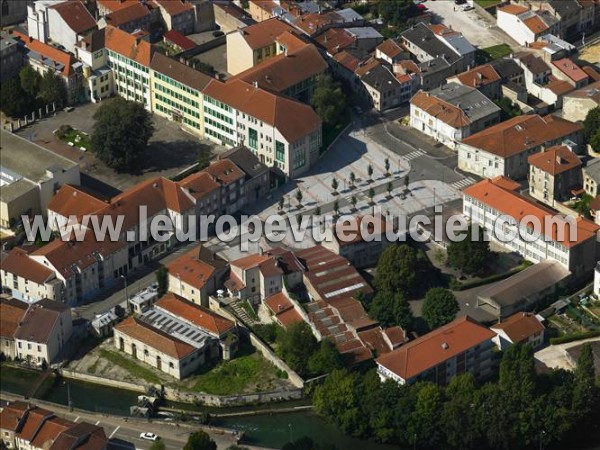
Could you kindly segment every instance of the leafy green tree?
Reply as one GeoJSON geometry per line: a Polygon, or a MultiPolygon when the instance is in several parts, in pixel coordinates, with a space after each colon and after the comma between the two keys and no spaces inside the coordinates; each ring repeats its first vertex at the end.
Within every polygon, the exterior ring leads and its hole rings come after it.
{"type": "Polygon", "coordinates": [[[349,180],[351,185],[354,186],[354,185],[356,181],[356,176],[354,172],[350,172],[349,176],[349,180]]]}
{"type": "Polygon", "coordinates": [[[459,305],[453,293],[446,289],[437,287],[427,291],[423,305],[423,309],[422,314],[430,329],[432,330],[444,325],[454,320],[456,313],[460,310],[459,305]]]}
{"type": "Polygon", "coordinates": [[[20,81],[16,76],[7,80],[4,80],[0,85],[0,108],[7,116],[21,118],[30,113],[35,107],[35,101],[22,89],[20,81]]]}
{"type": "Polygon", "coordinates": [[[392,182],[388,182],[386,186],[386,190],[389,196],[391,197],[391,193],[393,190],[393,186],[392,182]]]}
{"type": "Polygon", "coordinates": [[[356,196],[353,195],[350,200],[350,201],[352,205],[353,209],[356,209],[356,205],[358,200],[357,200],[356,196]]]}
{"type": "Polygon", "coordinates": [[[217,450],[217,446],[214,440],[213,441],[206,432],[202,430],[198,430],[190,434],[187,442],[183,448],[183,450],[217,450]]]}
{"type": "Polygon", "coordinates": [[[593,136],[600,133],[600,106],[597,106],[588,112],[585,119],[583,123],[584,129],[584,133],[585,139],[589,141],[593,136]]]}
{"type": "Polygon", "coordinates": [[[346,96],[343,92],[341,86],[329,75],[321,75],[317,78],[314,92],[311,100],[311,104],[315,111],[323,122],[325,126],[332,127],[336,127],[342,124],[347,113],[348,102],[346,96]]]}
{"type": "Polygon", "coordinates": [[[584,417],[591,412],[597,400],[597,388],[595,384],[595,374],[594,361],[591,344],[585,343],[582,347],[581,352],[577,360],[577,364],[574,373],[573,403],[572,408],[580,417],[584,417]]]}
{"type": "Polygon", "coordinates": [[[202,148],[204,149],[199,150],[198,157],[198,170],[200,171],[208,167],[213,156],[211,150],[209,150],[202,148]]]}
{"type": "Polygon", "coordinates": [[[374,282],[375,287],[380,291],[392,293],[400,292],[404,294],[409,298],[416,293],[419,285],[419,279],[424,269],[424,264],[422,260],[418,255],[417,251],[407,244],[388,246],[380,256],[377,266],[374,282]]]}
{"type": "Polygon", "coordinates": [[[43,101],[47,104],[55,103],[58,108],[67,104],[67,92],[65,83],[62,78],[49,69],[42,77],[39,88],[39,95],[43,101]]]}
{"type": "Polygon", "coordinates": [[[305,375],[309,373],[309,360],[319,347],[318,341],[312,333],[309,325],[305,321],[291,324],[286,330],[281,330],[277,338],[278,345],[277,350],[278,353],[292,369],[301,375],[305,375]]]}
{"type": "Polygon", "coordinates": [[[302,205],[303,195],[301,190],[299,189],[298,189],[295,196],[298,203],[298,206],[301,207],[302,205]]]}
{"type": "Polygon", "coordinates": [[[390,166],[390,162],[388,158],[385,158],[384,162],[385,172],[386,170],[386,175],[389,175],[390,166]]]}
{"type": "Polygon", "coordinates": [[[394,293],[387,291],[380,291],[375,296],[369,308],[369,315],[383,326],[388,327],[399,325],[405,330],[411,330],[413,325],[414,319],[410,305],[402,293],[398,291],[394,293]]]}
{"type": "Polygon", "coordinates": [[[338,188],[339,185],[337,180],[335,177],[332,179],[331,186],[334,192],[336,192],[338,188]]]}
{"type": "Polygon", "coordinates": [[[368,194],[371,204],[372,202],[373,204],[373,199],[375,195],[375,191],[373,188],[369,189],[368,194]]]}
{"type": "Polygon", "coordinates": [[[308,369],[310,374],[315,376],[329,373],[333,370],[338,369],[343,367],[343,363],[340,354],[332,342],[328,339],[323,339],[320,343],[317,351],[311,355],[308,361],[308,369]]]}
{"type": "Polygon", "coordinates": [[[402,27],[406,25],[408,19],[418,14],[419,11],[412,0],[387,0],[378,2],[379,11],[379,16],[386,21],[390,25],[394,27],[402,27]]]}
{"type": "Polygon", "coordinates": [[[158,283],[158,295],[161,296],[165,295],[168,289],[168,269],[164,266],[160,266],[158,270],[157,270],[155,274],[156,280],[157,285],[158,283]]]}
{"type": "Polygon", "coordinates": [[[404,178],[404,184],[405,190],[408,190],[410,180],[409,179],[409,175],[407,174],[404,178]]]}
{"type": "Polygon", "coordinates": [[[336,215],[339,214],[340,206],[339,207],[339,202],[336,200],[333,205],[333,209],[336,215]]]}
{"type": "Polygon", "coordinates": [[[443,394],[440,387],[434,383],[424,382],[413,387],[418,390],[415,408],[410,418],[409,429],[416,441],[412,443],[419,447],[438,448],[443,439],[442,430],[441,414],[443,403],[443,394]]]}
{"type": "Polygon", "coordinates": [[[20,83],[22,88],[24,92],[32,98],[37,97],[40,93],[41,84],[42,78],[40,74],[27,64],[20,70],[19,75],[20,83]]]}
{"type": "Polygon", "coordinates": [[[166,446],[163,440],[161,439],[157,439],[159,440],[154,441],[150,447],[150,450],[166,450],[166,446]]]}
{"type": "Polygon", "coordinates": [[[149,140],[154,131],[151,114],[145,110],[143,104],[127,101],[122,98],[118,97],[103,102],[94,115],[95,122],[91,141],[91,148],[98,158],[110,167],[118,171],[136,172],[140,170],[143,165],[144,154],[149,140]]]}
{"type": "Polygon", "coordinates": [[[484,238],[484,231],[482,227],[477,226],[477,233],[474,239],[473,225],[470,225],[463,235],[465,237],[461,241],[449,243],[447,251],[448,263],[451,267],[456,268],[467,274],[474,274],[481,270],[489,259],[491,255],[489,241],[484,238]]]}
{"type": "Polygon", "coordinates": [[[451,381],[445,392],[447,400],[444,404],[442,415],[442,422],[445,428],[445,433],[447,442],[451,447],[464,449],[473,448],[477,442],[478,436],[476,428],[475,418],[472,412],[476,390],[475,380],[472,374],[466,373],[455,377],[451,381]]]}
{"type": "Polygon", "coordinates": [[[372,177],[374,170],[372,165],[370,163],[367,168],[367,171],[369,179],[370,181],[372,178],[372,177]]]}

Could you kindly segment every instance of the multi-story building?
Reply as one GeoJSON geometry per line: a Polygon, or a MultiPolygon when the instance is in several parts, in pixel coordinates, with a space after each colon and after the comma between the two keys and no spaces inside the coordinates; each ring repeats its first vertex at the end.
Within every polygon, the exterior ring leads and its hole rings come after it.
{"type": "Polygon", "coordinates": [[[4,359],[12,360],[18,356],[16,349],[14,334],[26,313],[29,305],[26,303],[13,298],[8,298],[4,297],[0,297],[0,315],[2,318],[2,325],[0,328],[0,353],[4,359]]]}
{"type": "Polygon", "coordinates": [[[583,186],[586,193],[594,198],[600,195],[600,159],[595,158],[589,161],[587,165],[582,168],[583,174],[583,186]]]}
{"type": "Polygon", "coordinates": [[[107,52],[108,67],[112,68],[116,93],[127,100],[134,101],[143,104],[146,109],[151,110],[152,106],[150,68],[153,50],[151,44],[126,32],[108,25],[105,29],[105,45],[107,52]]]}
{"type": "Polygon", "coordinates": [[[583,88],[567,93],[563,98],[563,117],[573,122],[584,121],[590,110],[600,106],[600,81],[596,81],[583,88]]]}
{"type": "Polygon", "coordinates": [[[567,200],[573,196],[573,191],[581,189],[582,183],[581,161],[578,156],[565,146],[554,146],[542,152],[536,153],[528,157],[529,171],[529,191],[531,196],[551,207],[555,207],[555,203],[567,200]]]}
{"type": "Polygon", "coordinates": [[[152,103],[151,108],[157,114],[179,123],[197,135],[203,136],[203,106],[201,90],[213,79],[205,74],[160,53],[156,52],[153,56],[150,66],[151,70],[150,78],[152,95],[151,99],[152,103]]]}
{"type": "Polygon", "coordinates": [[[28,0],[2,0],[0,3],[1,10],[0,19],[0,26],[4,27],[10,25],[22,22],[26,20],[27,16],[27,8],[28,0]]]}
{"type": "Polygon", "coordinates": [[[186,35],[194,32],[196,27],[196,16],[195,7],[192,3],[182,0],[153,0],[158,7],[161,15],[164,26],[167,31],[174,30],[186,35]]]}
{"type": "Polygon", "coordinates": [[[547,260],[557,261],[570,272],[574,278],[581,279],[590,275],[598,258],[598,248],[596,234],[600,228],[592,222],[579,216],[575,218],[568,218],[538,204],[518,193],[519,184],[505,177],[498,177],[491,180],[487,179],[466,188],[463,192],[463,213],[471,223],[480,225],[488,230],[491,240],[521,255],[528,260],[537,263],[547,260]]]}
{"type": "Polygon", "coordinates": [[[322,142],[321,120],[310,106],[259,88],[257,84],[250,84],[238,79],[227,83],[212,80],[204,90],[204,128],[206,137],[220,144],[228,146],[245,145],[259,157],[261,163],[275,168],[287,176],[293,178],[299,176],[310,168],[318,158],[322,142]]]}
{"type": "Polygon", "coordinates": [[[538,115],[521,115],[488,128],[465,139],[458,145],[458,167],[462,170],[484,177],[493,178],[497,176],[504,176],[518,180],[528,177],[528,157],[555,145],[567,145],[572,148],[576,148],[581,141],[583,127],[579,124],[570,122],[553,115],[542,117],[538,115]]]}
{"type": "Polygon", "coordinates": [[[376,360],[378,373],[382,381],[390,379],[402,385],[409,385],[419,381],[429,381],[443,385],[447,385],[455,376],[469,372],[478,380],[485,379],[493,375],[496,365],[493,339],[495,333],[467,316],[463,316],[446,325],[424,335],[409,343],[402,346],[395,350],[380,357],[376,360]]]}
{"type": "Polygon", "coordinates": [[[83,39],[78,42],[75,48],[75,55],[83,64],[84,90],[84,97],[95,104],[103,99],[113,95],[115,91],[114,76],[113,72],[108,66],[108,55],[105,46],[105,34],[104,30],[98,30],[89,34],[83,39]]]}
{"type": "Polygon", "coordinates": [[[229,278],[225,283],[225,286],[233,296],[239,297],[241,299],[248,299],[255,304],[257,304],[264,299],[281,291],[283,287],[283,271],[279,266],[277,259],[272,256],[264,254],[252,254],[230,262],[231,272],[229,278]]]}
{"type": "Polygon", "coordinates": [[[23,56],[21,51],[20,51],[17,39],[11,36],[6,31],[0,31],[0,81],[3,81],[18,74],[23,64],[23,56]]]}
{"type": "Polygon", "coordinates": [[[490,328],[496,335],[493,340],[497,347],[503,351],[514,344],[530,345],[534,350],[544,344],[544,334],[545,328],[534,313],[519,312],[492,326],[490,328]]]}
{"type": "Polygon", "coordinates": [[[495,99],[501,97],[501,78],[494,68],[491,64],[485,64],[464,72],[452,77],[448,78],[448,83],[457,83],[477,89],[488,98],[495,99]]]}
{"type": "Polygon", "coordinates": [[[476,89],[455,83],[451,83],[428,92],[420,91],[410,100],[410,126],[416,129],[455,150],[460,141],[500,121],[500,108],[484,95],[476,89]]]}
{"type": "Polygon", "coordinates": [[[147,3],[134,3],[126,7],[115,10],[102,17],[99,21],[99,27],[103,28],[108,25],[118,28],[126,32],[131,33],[137,30],[151,31],[159,13],[158,9],[149,7],[147,3]]]}
{"type": "Polygon", "coordinates": [[[551,64],[551,68],[554,75],[558,78],[571,84],[575,89],[579,89],[587,85],[589,80],[587,73],[582,70],[578,65],[568,58],[564,58],[553,61],[551,64]]]}
{"type": "Polygon", "coordinates": [[[543,14],[544,11],[535,12],[524,6],[512,4],[497,8],[497,26],[505,32],[521,45],[525,46],[534,42],[541,36],[547,34],[553,34],[560,35],[559,30],[559,20],[555,18],[550,14],[543,14]]]}

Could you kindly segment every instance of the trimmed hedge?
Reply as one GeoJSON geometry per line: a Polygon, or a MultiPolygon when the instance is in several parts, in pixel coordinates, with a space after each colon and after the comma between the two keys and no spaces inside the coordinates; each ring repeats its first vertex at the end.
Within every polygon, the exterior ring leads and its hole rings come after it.
{"type": "Polygon", "coordinates": [[[551,345],[555,345],[567,343],[576,341],[600,336],[600,329],[595,331],[579,332],[559,337],[551,338],[550,343],[551,345]]]}

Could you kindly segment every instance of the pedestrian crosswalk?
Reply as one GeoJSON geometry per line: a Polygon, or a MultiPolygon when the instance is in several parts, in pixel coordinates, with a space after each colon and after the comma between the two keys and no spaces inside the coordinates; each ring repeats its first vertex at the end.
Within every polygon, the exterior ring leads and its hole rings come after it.
{"type": "Polygon", "coordinates": [[[426,152],[420,149],[418,149],[416,150],[411,152],[405,155],[403,155],[403,159],[407,160],[405,161],[411,161],[409,160],[415,159],[426,154],[426,152]]]}
{"type": "Polygon", "coordinates": [[[466,178],[456,182],[452,183],[451,186],[459,190],[463,189],[475,183],[477,181],[476,180],[470,177],[466,177],[466,178]]]}

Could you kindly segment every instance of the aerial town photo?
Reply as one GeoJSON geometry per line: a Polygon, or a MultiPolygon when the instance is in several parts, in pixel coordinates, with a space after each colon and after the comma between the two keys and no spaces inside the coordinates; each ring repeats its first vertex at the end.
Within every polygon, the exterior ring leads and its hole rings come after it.
{"type": "Polygon", "coordinates": [[[600,450],[600,0],[0,0],[0,450],[600,450]]]}

